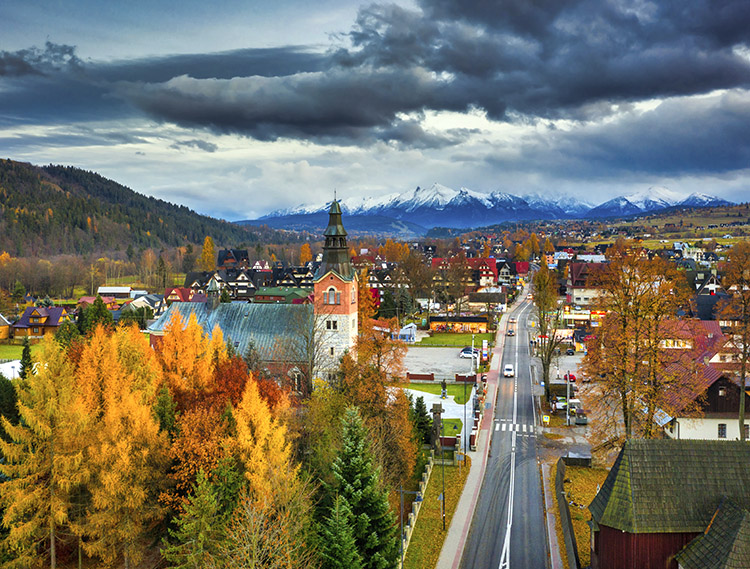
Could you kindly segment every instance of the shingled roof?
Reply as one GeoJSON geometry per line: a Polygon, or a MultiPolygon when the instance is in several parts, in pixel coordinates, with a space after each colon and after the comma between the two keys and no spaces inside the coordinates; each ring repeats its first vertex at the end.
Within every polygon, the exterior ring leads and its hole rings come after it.
{"type": "Polygon", "coordinates": [[[589,506],[595,523],[631,533],[704,532],[716,509],[724,496],[737,496],[739,506],[747,509],[750,505],[750,443],[738,441],[678,440],[665,439],[661,440],[629,440],[622,449],[600,491],[589,506]]]}
{"type": "Polygon", "coordinates": [[[750,511],[741,508],[733,501],[729,499],[724,499],[719,507],[704,534],[699,536],[689,543],[675,558],[682,569],[750,569],[750,511]]]}

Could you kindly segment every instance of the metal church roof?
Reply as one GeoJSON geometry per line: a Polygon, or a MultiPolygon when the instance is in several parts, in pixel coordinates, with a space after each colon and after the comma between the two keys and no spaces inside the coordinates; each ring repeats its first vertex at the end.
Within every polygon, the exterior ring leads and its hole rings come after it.
{"type": "Polygon", "coordinates": [[[179,313],[183,321],[183,325],[187,325],[190,315],[195,314],[197,321],[209,335],[217,324],[221,330],[226,340],[232,343],[239,354],[244,355],[252,341],[261,359],[265,361],[296,361],[295,355],[303,353],[304,338],[309,336],[313,321],[313,305],[233,303],[222,303],[213,309],[206,303],[184,302],[176,302],[147,329],[150,333],[160,334],[164,332],[175,313],[179,313]]]}

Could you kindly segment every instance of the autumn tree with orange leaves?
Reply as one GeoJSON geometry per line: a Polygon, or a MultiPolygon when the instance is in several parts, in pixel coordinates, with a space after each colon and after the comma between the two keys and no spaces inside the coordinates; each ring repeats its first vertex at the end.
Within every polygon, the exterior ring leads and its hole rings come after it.
{"type": "Polygon", "coordinates": [[[649,259],[641,248],[622,242],[607,253],[611,263],[592,274],[591,283],[601,291],[596,303],[597,308],[607,313],[588,349],[583,362],[583,370],[601,393],[601,398],[614,411],[607,426],[610,439],[628,439],[634,436],[652,438],[658,435],[655,418],[659,410],[668,411],[671,407],[670,400],[676,387],[677,377],[665,371],[672,361],[665,347],[665,340],[669,338],[670,329],[667,324],[686,303],[686,290],[684,280],[674,266],[657,257],[649,259]]]}

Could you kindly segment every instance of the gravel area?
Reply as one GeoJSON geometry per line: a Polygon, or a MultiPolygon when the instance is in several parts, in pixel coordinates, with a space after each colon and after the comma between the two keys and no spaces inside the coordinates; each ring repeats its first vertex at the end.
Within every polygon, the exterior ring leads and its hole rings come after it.
{"type": "Polygon", "coordinates": [[[459,357],[460,347],[453,348],[421,347],[408,347],[404,367],[407,372],[423,374],[435,373],[436,379],[454,379],[455,374],[469,375],[471,368],[471,359],[459,357]]]}

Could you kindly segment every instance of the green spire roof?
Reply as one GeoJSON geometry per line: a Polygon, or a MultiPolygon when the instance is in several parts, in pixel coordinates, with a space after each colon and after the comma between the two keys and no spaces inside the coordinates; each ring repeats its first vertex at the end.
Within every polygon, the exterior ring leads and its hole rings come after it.
{"type": "Polygon", "coordinates": [[[355,272],[351,265],[346,238],[347,233],[343,226],[341,218],[342,212],[338,201],[334,199],[329,210],[329,224],[324,232],[325,238],[325,243],[323,249],[323,257],[322,262],[315,275],[315,280],[319,279],[329,272],[334,272],[344,280],[353,280],[355,272]]]}

